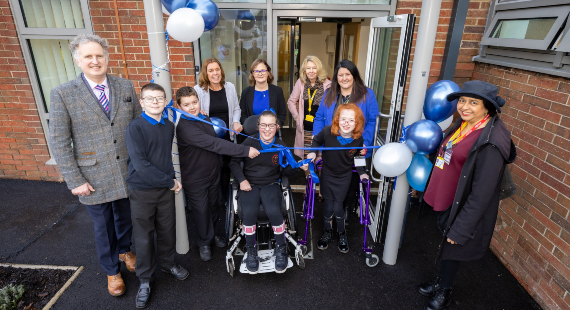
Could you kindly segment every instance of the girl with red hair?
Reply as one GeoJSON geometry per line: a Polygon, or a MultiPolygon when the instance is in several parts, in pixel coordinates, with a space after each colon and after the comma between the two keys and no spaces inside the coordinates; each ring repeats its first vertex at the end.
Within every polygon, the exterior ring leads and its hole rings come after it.
{"type": "MultiPolygon", "coordinates": [[[[360,108],[354,104],[345,104],[338,107],[330,126],[325,126],[313,139],[311,147],[344,147],[353,149],[323,151],[322,157],[323,161],[322,172],[320,180],[320,190],[324,199],[324,232],[318,243],[319,250],[325,250],[332,237],[332,218],[334,213],[336,219],[339,242],[338,247],[340,252],[347,253],[349,249],[345,227],[345,214],[343,208],[343,202],[348,192],[352,176],[352,169],[354,158],[361,151],[356,147],[362,147],[364,140],[362,136],[364,130],[365,118],[360,108]]],[[[361,179],[369,178],[363,167],[355,167],[361,179]]],[[[317,153],[311,152],[306,157],[314,161],[317,153]]],[[[308,165],[302,168],[307,169],[308,165]]]]}

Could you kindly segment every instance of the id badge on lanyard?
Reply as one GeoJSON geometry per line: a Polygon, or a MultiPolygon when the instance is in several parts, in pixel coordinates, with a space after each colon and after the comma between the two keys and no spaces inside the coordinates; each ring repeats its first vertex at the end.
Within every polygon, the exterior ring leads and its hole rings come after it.
{"type": "Polygon", "coordinates": [[[444,158],[445,163],[449,165],[450,163],[450,162],[452,155],[453,152],[452,149],[447,149],[444,154],[443,160],[444,158]]]}

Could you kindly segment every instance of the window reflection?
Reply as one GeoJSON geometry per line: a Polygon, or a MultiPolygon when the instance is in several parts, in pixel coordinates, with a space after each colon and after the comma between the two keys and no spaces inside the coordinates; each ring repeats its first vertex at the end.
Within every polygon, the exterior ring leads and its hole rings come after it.
{"type": "Polygon", "coordinates": [[[253,61],[258,58],[262,58],[267,59],[267,25],[266,10],[224,10],[223,8],[220,12],[220,20],[217,26],[210,31],[203,34],[200,39],[200,53],[201,59],[206,59],[212,57],[216,58],[221,62],[225,72],[226,77],[226,81],[233,83],[236,87],[237,92],[240,97],[241,91],[249,85],[248,80],[250,67],[253,61]]]}

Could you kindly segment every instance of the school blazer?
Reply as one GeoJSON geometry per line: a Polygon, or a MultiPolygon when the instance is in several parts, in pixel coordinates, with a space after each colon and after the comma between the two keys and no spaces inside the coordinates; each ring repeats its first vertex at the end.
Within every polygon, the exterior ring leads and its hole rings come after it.
{"type": "MultiPolygon", "coordinates": [[[[269,103],[270,107],[274,110],[277,116],[280,127],[284,124],[286,116],[287,109],[284,97],[283,90],[278,86],[270,84],[269,87],[269,103]]],[[[241,120],[242,125],[246,119],[250,116],[254,115],[253,110],[253,103],[255,91],[255,86],[249,86],[243,90],[240,99],[241,117],[240,122],[241,120]]]]}

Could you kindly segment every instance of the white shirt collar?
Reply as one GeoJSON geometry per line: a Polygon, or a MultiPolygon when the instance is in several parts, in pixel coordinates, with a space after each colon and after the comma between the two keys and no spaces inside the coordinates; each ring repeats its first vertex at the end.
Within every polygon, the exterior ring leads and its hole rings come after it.
{"type": "Polygon", "coordinates": [[[108,83],[108,78],[106,77],[102,84],[98,84],[95,82],[91,80],[84,75],[85,80],[87,81],[91,89],[94,90],[97,85],[104,85],[107,90],[109,88],[108,83]]]}

